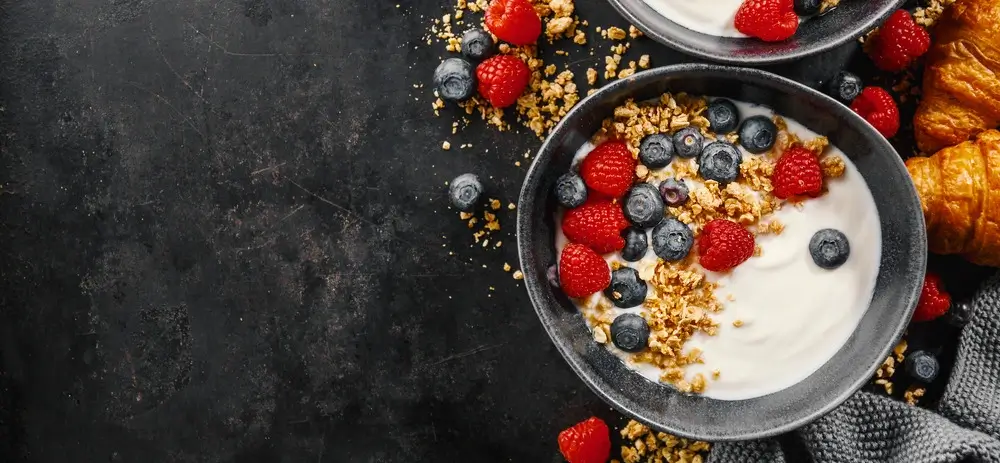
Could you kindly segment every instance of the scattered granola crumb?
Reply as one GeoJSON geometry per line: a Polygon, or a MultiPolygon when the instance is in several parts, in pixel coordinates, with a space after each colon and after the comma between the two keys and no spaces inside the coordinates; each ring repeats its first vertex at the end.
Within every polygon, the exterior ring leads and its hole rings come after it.
{"type": "Polygon", "coordinates": [[[510,210],[515,210],[516,208],[516,206],[513,202],[509,203],[507,207],[509,211],[510,210]]]}
{"type": "Polygon", "coordinates": [[[633,38],[634,39],[641,37],[644,35],[640,30],[633,25],[629,25],[629,37],[633,38]]]}
{"type": "Polygon", "coordinates": [[[512,275],[513,279],[518,280],[523,280],[523,274],[521,270],[516,270],[512,275]]]}
{"type": "Polygon", "coordinates": [[[511,267],[508,263],[504,263],[503,268],[503,269],[505,272],[509,272],[511,271],[511,267]]]}
{"type": "Polygon", "coordinates": [[[605,33],[602,33],[602,35],[606,35],[607,38],[611,40],[618,41],[624,40],[627,36],[626,30],[613,26],[605,30],[605,33]]]}
{"type": "Polygon", "coordinates": [[[597,80],[598,74],[597,70],[593,68],[588,68],[586,72],[587,84],[592,85],[596,84],[597,80]]]}
{"type": "Polygon", "coordinates": [[[642,69],[648,69],[650,66],[650,58],[648,54],[645,54],[640,56],[640,58],[638,62],[638,67],[642,69]]]}
{"type": "Polygon", "coordinates": [[[622,461],[626,463],[637,463],[641,461],[647,463],[671,463],[675,462],[694,463],[703,463],[710,448],[710,444],[699,441],[693,441],[661,432],[657,432],[632,419],[625,427],[620,430],[621,437],[629,445],[623,445],[620,452],[622,461]]]}
{"type": "Polygon", "coordinates": [[[495,199],[490,199],[490,205],[491,209],[495,210],[499,210],[502,204],[499,200],[495,199]]]}
{"type": "Polygon", "coordinates": [[[733,326],[739,328],[737,327],[742,327],[744,324],[745,323],[741,320],[738,319],[733,321],[733,326]]]}
{"type": "Polygon", "coordinates": [[[442,149],[448,151],[446,150],[450,150],[451,146],[450,142],[448,141],[444,141],[442,144],[442,149]]]}
{"type": "Polygon", "coordinates": [[[943,13],[945,9],[957,0],[930,0],[925,2],[926,6],[916,8],[913,14],[914,19],[916,23],[927,28],[928,28],[934,25],[943,13]]]}
{"type": "Polygon", "coordinates": [[[908,405],[914,406],[918,404],[920,398],[922,398],[926,393],[926,389],[922,387],[910,386],[904,393],[904,400],[908,405]]]}

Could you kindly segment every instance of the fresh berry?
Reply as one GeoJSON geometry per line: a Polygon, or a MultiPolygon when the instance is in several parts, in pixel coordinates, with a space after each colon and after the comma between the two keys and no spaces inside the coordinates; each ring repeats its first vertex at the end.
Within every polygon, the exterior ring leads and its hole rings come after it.
{"type": "Polygon", "coordinates": [[[877,34],[872,40],[870,55],[877,67],[885,71],[896,72],[904,70],[917,58],[923,55],[929,50],[931,39],[928,31],[916,23],[908,11],[902,9],[895,11],[880,28],[877,34]]]}
{"type": "Polygon", "coordinates": [[[739,173],[742,160],[742,155],[739,149],[730,143],[723,141],[717,141],[709,144],[705,147],[698,161],[698,171],[700,176],[707,180],[715,180],[723,186],[735,180],[739,173]]]}
{"type": "Polygon", "coordinates": [[[606,261],[594,251],[586,246],[580,244],[570,243],[563,250],[560,257],[558,273],[560,285],[563,291],[568,297],[575,298],[585,297],[605,289],[610,282],[610,269],[606,261]]]}
{"type": "Polygon", "coordinates": [[[827,85],[827,91],[830,96],[846,104],[849,104],[860,94],[864,84],[858,75],[845,71],[840,71],[827,85]]]}
{"type": "Polygon", "coordinates": [[[928,272],[925,277],[923,286],[918,303],[912,318],[912,322],[921,322],[930,321],[939,318],[947,312],[951,304],[951,296],[945,291],[941,278],[935,273],[928,272]]]}
{"type": "Polygon", "coordinates": [[[813,16],[819,13],[821,8],[822,2],[821,0],[794,0],[794,10],[797,15],[804,17],[813,16]]]}
{"type": "Polygon", "coordinates": [[[551,286],[555,288],[559,288],[560,286],[558,269],[558,265],[551,265],[547,270],[546,274],[548,282],[551,286]]]}
{"type": "Polygon", "coordinates": [[[687,127],[676,132],[673,136],[673,141],[676,154],[683,158],[694,158],[701,154],[704,142],[704,137],[698,128],[694,127],[687,127]]]}
{"type": "Polygon", "coordinates": [[[799,22],[799,17],[794,10],[793,0],[745,0],[737,11],[734,23],[737,30],[742,33],[766,41],[781,41],[792,37],[796,32],[799,22]]]}
{"type": "Polygon", "coordinates": [[[672,217],[668,217],[652,230],[652,248],[657,256],[667,261],[678,261],[684,259],[689,253],[692,247],[694,240],[693,233],[689,226],[672,217]]]}
{"type": "Polygon", "coordinates": [[[621,252],[622,259],[629,262],[636,262],[642,259],[648,251],[648,239],[645,231],[635,227],[629,227],[623,234],[625,241],[625,245],[621,252]]]}
{"type": "Polygon", "coordinates": [[[595,416],[562,431],[558,437],[559,450],[568,463],[605,463],[610,457],[611,445],[608,426],[600,419],[595,416]]]}
{"type": "Polygon", "coordinates": [[[759,115],[745,119],[741,124],[739,128],[739,143],[749,152],[755,154],[760,154],[768,151],[773,147],[777,138],[778,129],[776,125],[770,117],[759,115]]]}
{"type": "Polygon", "coordinates": [[[886,138],[892,138],[900,128],[900,117],[898,107],[890,94],[885,90],[879,87],[870,86],[863,89],[860,95],[850,104],[851,109],[862,117],[886,138]]]}
{"type": "Polygon", "coordinates": [[[501,40],[517,46],[529,45],[536,41],[541,32],[542,26],[540,19],[529,0],[493,0],[489,5],[485,13],[485,23],[487,28],[501,40]]]}
{"type": "Polygon", "coordinates": [[[476,80],[472,64],[465,60],[460,58],[450,58],[445,60],[436,68],[433,78],[434,87],[439,97],[444,100],[455,101],[461,101],[469,98],[474,94],[476,87],[476,80]]]}
{"type": "Polygon", "coordinates": [[[531,73],[527,65],[517,57],[510,55],[498,55],[481,62],[476,69],[476,74],[478,81],[478,92],[496,108],[503,108],[514,104],[528,85],[531,73]]]}
{"type": "Polygon", "coordinates": [[[478,201],[483,191],[483,187],[477,176],[470,173],[459,175],[449,183],[449,197],[453,206],[461,212],[472,212],[475,208],[478,201]]]}
{"type": "Polygon", "coordinates": [[[726,271],[736,267],[747,260],[753,255],[755,248],[754,235],[735,222],[725,219],[715,219],[704,226],[697,242],[701,266],[708,270],[718,272],[726,271]]]}
{"type": "Polygon", "coordinates": [[[611,339],[615,346],[624,351],[634,353],[639,352],[647,347],[650,330],[647,322],[641,315],[633,313],[627,313],[619,315],[615,318],[610,327],[611,335],[611,339]]]}
{"type": "Polygon", "coordinates": [[[571,172],[562,175],[557,180],[554,186],[554,190],[557,201],[562,205],[568,208],[573,208],[583,205],[587,198],[587,191],[586,186],[582,178],[576,173],[571,172]]]}
{"type": "Polygon", "coordinates": [[[829,228],[820,230],[814,234],[809,243],[808,248],[811,256],[815,264],[824,269],[834,269],[839,267],[846,262],[850,254],[850,246],[847,237],[841,231],[829,228]]]}
{"type": "Polygon", "coordinates": [[[822,170],[815,154],[804,147],[795,146],[785,151],[776,163],[772,173],[771,180],[774,197],[785,199],[795,196],[804,196],[815,197],[822,193],[823,179],[822,170]]]}
{"type": "Polygon", "coordinates": [[[620,233],[630,225],[624,216],[621,205],[605,200],[593,199],[580,206],[566,211],[562,221],[563,232],[569,241],[588,246],[597,252],[603,254],[620,250],[624,247],[625,242],[620,233]]]}
{"type": "Polygon", "coordinates": [[[635,226],[644,229],[652,228],[663,220],[665,207],[663,200],[657,188],[649,183],[639,183],[632,187],[628,194],[623,207],[626,218],[635,226]]]}
{"type": "Polygon", "coordinates": [[[647,167],[656,169],[665,167],[670,164],[674,157],[674,148],[672,139],[670,136],[660,133],[647,135],[641,142],[639,149],[639,160],[647,167]]]}
{"type": "Polygon", "coordinates": [[[932,383],[936,378],[939,372],[939,363],[934,355],[922,350],[913,352],[905,357],[904,365],[906,370],[910,377],[919,382],[926,384],[932,383]]]}
{"type": "Polygon", "coordinates": [[[740,120],[739,110],[732,101],[725,99],[716,99],[709,104],[706,110],[706,117],[709,122],[711,131],[717,134],[727,134],[735,130],[739,124],[740,120]]]}
{"type": "Polygon", "coordinates": [[[689,198],[689,189],[686,183],[682,179],[668,178],[659,184],[660,193],[666,205],[673,207],[685,204],[689,198]]]}
{"type": "Polygon", "coordinates": [[[635,269],[628,267],[622,267],[612,272],[610,284],[604,291],[605,296],[612,301],[614,305],[620,308],[631,308],[642,304],[645,299],[647,291],[647,283],[640,278],[638,273],[635,269]]]}
{"type": "Polygon", "coordinates": [[[967,325],[972,316],[973,310],[973,305],[967,301],[961,301],[953,303],[948,311],[948,315],[947,320],[949,324],[955,327],[961,328],[967,325]]]}
{"type": "Polygon", "coordinates": [[[461,38],[461,48],[462,54],[471,60],[480,61],[487,58],[493,54],[495,44],[491,35],[482,29],[474,28],[466,31],[461,38]]]}
{"type": "Polygon", "coordinates": [[[621,198],[631,186],[634,178],[636,163],[625,142],[613,140],[603,143],[592,150],[582,162],[580,172],[587,186],[594,191],[613,198],[621,198]]]}

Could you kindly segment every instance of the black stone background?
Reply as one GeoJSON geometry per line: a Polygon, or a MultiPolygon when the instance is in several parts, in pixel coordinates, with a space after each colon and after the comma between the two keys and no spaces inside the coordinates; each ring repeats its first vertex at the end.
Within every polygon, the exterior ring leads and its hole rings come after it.
{"type": "MultiPolygon", "coordinates": [[[[40,462],[233,462],[560,461],[555,438],[560,430],[595,413],[617,426],[626,421],[587,390],[560,358],[537,321],[522,286],[501,269],[504,262],[517,265],[512,211],[501,210],[503,248],[486,250],[472,244],[471,232],[447,205],[444,182],[469,170],[489,181],[490,197],[513,202],[528,163],[521,156],[541,143],[525,130],[502,134],[478,122],[451,136],[454,107],[432,117],[429,78],[444,49],[423,43],[429,21],[450,9],[445,1],[268,0],[102,1],[9,0],[0,4],[0,218],[0,353],[0,460],[40,462]]],[[[627,25],[601,0],[577,0],[578,13],[591,21],[590,42],[598,51],[566,45],[573,55],[552,62],[569,63],[581,82],[586,68],[598,66],[611,43],[594,36],[592,26],[627,25]]],[[[874,74],[854,43],[832,53],[772,69],[814,86],[847,63],[871,80],[874,74]]],[[[951,260],[935,261],[959,295],[966,296],[986,272],[951,260]]],[[[650,53],[656,66],[690,60],[644,38],[635,42],[626,60],[650,53]]],[[[935,336],[927,343],[948,346],[935,336]]]]}

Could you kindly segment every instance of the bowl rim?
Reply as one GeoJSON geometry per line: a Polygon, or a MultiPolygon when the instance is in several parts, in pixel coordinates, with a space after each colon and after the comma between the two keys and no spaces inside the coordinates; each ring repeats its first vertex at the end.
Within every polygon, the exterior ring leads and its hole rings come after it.
{"type": "Polygon", "coordinates": [[[668,36],[653,28],[647,20],[642,18],[637,15],[625,5],[624,0],[608,0],[617,12],[646,35],[658,42],[688,55],[724,64],[739,65],[747,66],[777,64],[804,58],[834,49],[850,41],[854,40],[875,27],[883,21],[891,14],[905,4],[906,0],[896,0],[879,10],[864,21],[856,22],[853,27],[846,28],[836,39],[818,44],[814,42],[797,48],[793,50],[758,56],[743,56],[739,57],[710,52],[690,45],[685,41],[668,36]]]}
{"type": "MultiPolygon", "coordinates": [[[[601,99],[639,81],[654,80],[667,75],[674,76],[690,73],[711,73],[720,77],[741,80],[751,77],[758,80],[773,81],[775,86],[788,88],[790,93],[807,93],[825,100],[829,104],[844,106],[840,102],[799,82],[764,70],[705,63],[688,63],[659,67],[639,72],[627,78],[610,83],[582,100],[568,113],[544,140],[525,176],[518,200],[516,233],[520,269],[530,269],[540,263],[534,262],[531,251],[533,230],[528,226],[535,203],[535,191],[552,153],[544,154],[557,148],[562,142],[560,135],[566,125],[574,124],[579,114],[589,109],[589,102],[601,99]]],[[[524,270],[524,281],[532,306],[551,341],[574,372],[588,387],[606,403],[625,415],[664,431],[685,437],[714,442],[725,442],[773,437],[802,427],[829,413],[859,391],[875,373],[881,364],[876,362],[866,367],[863,374],[829,402],[783,424],[766,430],[727,434],[723,433],[695,435],[658,423],[656,419],[629,408],[604,391],[584,370],[581,358],[576,357],[556,331],[550,315],[540,308],[545,301],[544,292],[549,283],[539,278],[534,270],[524,270]]],[[[915,308],[920,289],[918,284],[910,293],[910,301],[892,330],[892,342],[880,348],[879,357],[884,358],[889,355],[904,333],[915,308]]],[[[842,112],[842,116],[862,123],[859,127],[877,144],[897,155],[891,160],[905,173],[905,165],[893,146],[861,117],[849,109],[842,112]]],[[[914,250],[915,265],[925,273],[927,261],[926,227],[918,227],[916,241],[920,248],[914,250]]],[[[915,186],[910,182],[911,197],[920,201],[915,186]]],[[[925,222],[922,213],[918,222],[925,222]]]]}

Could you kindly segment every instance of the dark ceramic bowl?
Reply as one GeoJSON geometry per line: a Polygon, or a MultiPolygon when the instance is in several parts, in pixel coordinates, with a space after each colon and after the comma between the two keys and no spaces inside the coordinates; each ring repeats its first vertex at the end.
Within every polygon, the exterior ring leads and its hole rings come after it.
{"type": "Polygon", "coordinates": [[[857,38],[872,29],[890,14],[904,4],[906,0],[843,0],[839,6],[825,14],[802,23],[794,37],[784,42],[770,43],[755,39],[717,37],[690,30],[668,19],[647,5],[644,0],[609,0],[616,10],[648,36],[666,45],[691,55],[718,62],[743,65],[764,65],[795,60],[831,49],[857,38]]]}
{"type": "Polygon", "coordinates": [[[711,65],[687,64],[648,70],[606,86],[577,105],[554,130],[539,151],[527,175],[519,199],[517,222],[519,255],[527,290],[540,321],[567,362],[592,390],[617,409],[656,428],[685,437],[713,441],[740,440],[776,435],[801,426],[832,410],[866,383],[900,338],[912,314],[922,286],[927,251],[924,223],[918,197],[900,157],[885,139],[848,108],[825,95],[790,80],[759,70],[711,65]],[[784,390],[748,400],[725,401],[678,393],[675,389],[648,380],[628,369],[620,360],[596,342],[571,301],[547,282],[547,269],[557,261],[554,240],[556,203],[550,192],[557,177],[569,170],[574,153],[599,129],[602,120],[627,99],[649,100],[669,91],[721,97],[765,105],[820,134],[826,135],[853,161],[871,189],[880,217],[883,248],[874,297],[858,328],[836,355],[807,379],[784,390]]]}

